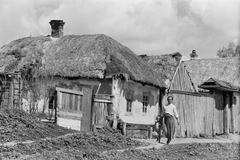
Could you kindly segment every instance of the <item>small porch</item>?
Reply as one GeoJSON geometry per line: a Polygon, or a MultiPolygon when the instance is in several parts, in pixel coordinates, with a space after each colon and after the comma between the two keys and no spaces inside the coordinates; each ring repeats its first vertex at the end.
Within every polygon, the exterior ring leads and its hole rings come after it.
{"type": "Polygon", "coordinates": [[[198,86],[199,88],[210,91],[210,93],[213,93],[215,100],[215,111],[213,115],[215,117],[213,117],[215,122],[213,126],[216,133],[218,133],[222,130],[224,134],[228,134],[230,133],[234,134],[240,132],[240,126],[239,128],[240,122],[240,110],[239,103],[240,99],[239,98],[240,88],[228,82],[219,80],[217,79],[211,78],[209,79],[198,86]]]}

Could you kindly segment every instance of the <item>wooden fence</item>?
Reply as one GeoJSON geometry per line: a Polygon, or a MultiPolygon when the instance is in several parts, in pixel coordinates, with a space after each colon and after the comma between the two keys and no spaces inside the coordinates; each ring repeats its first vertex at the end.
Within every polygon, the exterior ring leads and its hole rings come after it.
{"type": "Polygon", "coordinates": [[[130,136],[128,137],[139,138],[152,138],[152,136],[154,125],[137,124],[134,124],[123,122],[122,127],[122,134],[125,135],[130,136]]]}
{"type": "Polygon", "coordinates": [[[21,103],[21,85],[22,87],[21,80],[20,81],[21,74],[19,73],[2,73],[4,74],[0,74],[0,106],[3,107],[16,108],[20,109],[21,103]]]}
{"type": "Polygon", "coordinates": [[[225,134],[231,133],[235,133],[238,131],[238,127],[236,127],[240,122],[238,122],[237,114],[238,114],[239,107],[233,103],[233,92],[228,92],[216,90],[211,93],[213,94],[187,92],[173,91],[172,90],[170,94],[174,97],[174,103],[176,106],[179,113],[180,121],[180,125],[178,125],[177,132],[176,136],[181,137],[190,137],[202,135],[211,135],[220,134],[227,133],[225,134]]]}
{"type": "Polygon", "coordinates": [[[174,99],[174,103],[176,106],[179,114],[180,120],[180,125],[178,125],[177,132],[176,136],[181,137],[192,137],[197,135],[202,134],[212,135],[215,132],[213,131],[214,125],[214,119],[213,115],[215,108],[215,100],[212,95],[202,94],[194,94],[185,92],[183,93],[179,93],[181,92],[176,93],[172,92],[171,95],[172,95],[174,99]]]}
{"type": "Polygon", "coordinates": [[[55,103],[57,103],[56,108],[57,113],[55,118],[58,124],[62,125],[63,126],[83,131],[91,131],[92,127],[91,123],[92,101],[92,89],[86,87],[82,87],[82,91],[78,91],[64,88],[56,87],[57,96],[56,97],[55,103]]]}

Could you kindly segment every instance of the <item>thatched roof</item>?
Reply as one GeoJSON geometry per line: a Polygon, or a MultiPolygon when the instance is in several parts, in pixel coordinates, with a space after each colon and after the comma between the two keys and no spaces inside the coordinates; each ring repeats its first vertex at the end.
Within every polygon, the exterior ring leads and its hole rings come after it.
{"type": "Polygon", "coordinates": [[[173,78],[178,66],[180,66],[179,65],[182,55],[178,52],[170,54],[156,55],[150,56],[144,55],[140,55],[140,56],[144,61],[148,62],[148,64],[152,66],[152,67],[159,75],[164,81],[168,81],[166,80],[172,81],[173,78]]]}
{"type": "Polygon", "coordinates": [[[54,39],[48,36],[28,37],[16,40],[0,48],[0,71],[5,72],[13,72],[18,70],[25,71],[31,70],[32,74],[37,77],[40,76],[50,76],[73,77],[102,78],[110,77],[114,75],[124,75],[125,79],[127,77],[132,80],[143,83],[162,87],[166,87],[164,83],[154,71],[151,67],[150,67],[128,48],[122,45],[110,37],[101,34],[99,35],[67,35],[58,39],[54,39]]]}
{"type": "Polygon", "coordinates": [[[187,61],[184,62],[187,71],[188,71],[191,78],[193,82],[196,87],[211,78],[227,82],[235,86],[240,87],[240,63],[239,58],[213,58],[211,59],[198,59],[187,61]]]}

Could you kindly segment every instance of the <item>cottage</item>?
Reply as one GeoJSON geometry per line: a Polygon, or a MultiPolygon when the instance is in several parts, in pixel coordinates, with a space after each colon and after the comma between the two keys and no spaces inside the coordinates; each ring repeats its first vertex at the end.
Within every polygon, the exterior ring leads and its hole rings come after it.
{"type": "MultiPolygon", "coordinates": [[[[115,119],[117,117],[126,123],[152,125],[159,111],[159,107],[161,103],[161,95],[164,93],[166,86],[157,73],[128,48],[122,45],[110,37],[101,34],[91,35],[63,35],[63,27],[65,23],[60,20],[54,20],[50,22],[52,29],[52,34],[48,36],[27,37],[16,40],[0,48],[0,70],[2,74],[20,72],[21,74],[21,98],[24,102],[21,106],[28,110],[32,108],[35,110],[50,114],[55,108],[57,112],[53,117],[58,118],[58,123],[69,127],[70,126],[79,130],[90,131],[94,125],[105,125],[107,116],[114,114],[115,119]]],[[[12,101],[7,105],[11,105],[12,101]]]]}

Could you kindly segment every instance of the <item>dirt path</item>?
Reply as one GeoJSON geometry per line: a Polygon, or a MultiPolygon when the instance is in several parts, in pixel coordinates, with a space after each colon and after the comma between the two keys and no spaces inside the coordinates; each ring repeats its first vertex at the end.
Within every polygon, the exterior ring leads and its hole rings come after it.
{"type": "MultiPolygon", "coordinates": [[[[170,145],[166,145],[167,138],[162,138],[161,143],[157,143],[155,139],[132,139],[137,141],[146,142],[139,147],[134,147],[135,145],[131,145],[128,147],[122,145],[121,149],[112,149],[115,145],[106,141],[99,141],[103,135],[108,135],[106,134],[102,134],[98,136],[98,140],[93,138],[97,136],[92,136],[88,134],[82,136],[73,134],[69,135],[74,135],[72,138],[67,136],[70,134],[62,136],[58,137],[59,139],[52,140],[51,138],[45,142],[42,141],[35,144],[30,144],[35,141],[19,142],[14,142],[1,144],[4,158],[14,159],[27,159],[42,160],[49,159],[49,156],[60,157],[66,157],[64,159],[69,158],[69,155],[73,159],[78,159],[73,155],[77,155],[81,157],[87,156],[91,159],[97,159],[100,157],[104,157],[104,159],[116,156],[119,160],[126,156],[130,159],[140,159],[144,157],[151,157],[154,159],[160,156],[164,156],[160,159],[166,159],[170,153],[169,148],[175,153],[175,158],[179,156],[186,157],[192,156],[196,153],[198,153],[197,158],[211,155],[212,157],[217,155],[221,157],[223,155],[218,155],[216,152],[220,149],[224,150],[229,149],[235,151],[234,154],[228,150],[231,158],[238,155],[237,148],[236,146],[240,139],[240,135],[231,135],[228,137],[217,137],[213,139],[209,139],[185,138],[177,138],[171,141],[170,145]],[[88,152],[89,147],[94,150],[100,148],[106,151],[100,151],[92,153],[92,151],[88,152]],[[85,142],[84,139],[93,139],[94,143],[85,142]],[[52,144],[58,144],[58,147],[54,148],[52,144]],[[31,143],[28,145],[18,144],[20,143],[31,143]],[[145,144],[151,144],[146,146],[142,146],[145,144]],[[61,137],[67,138],[65,139],[59,138],[61,137]],[[105,143],[105,146],[100,144],[105,143]],[[60,147],[63,150],[59,150],[60,147]],[[73,148],[79,148],[76,150],[73,148]],[[11,146],[13,150],[11,151],[11,146]],[[5,151],[6,149],[10,151],[5,151]],[[84,146],[88,144],[88,146],[84,146]],[[48,146],[49,148],[45,148],[48,146]],[[17,151],[16,153],[13,151],[17,151]],[[28,154],[33,153],[35,154],[28,154]]],[[[113,143],[117,145],[118,141],[115,141],[113,143]]],[[[115,137],[114,139],[119,139],[119,137],[115,137]]],[[[126,141],[127,144],[129,141],[126,141]]],[[[137,144],[136,142],[133,143],[137,144]]]]}
{"type": "MultiPolygon", "coordinates": [[[[222,137],[220,136],[212,139],[208,138],[209,139],[201,138],[177,138],[171,141],[171,144],[191,143],[236,143],[240,142],[240,135],[230,135],[227,137],[222,137]]],[[[139,141],[148,143],[151,145],[147,146],[138,147],[135,149],[141,149],[156,148],[160,148],[165,145],[166,145],[167,138],[162,138],[160,143],[157,142],[156,139],[139,139],[133,138],[131,139],[139,141]]],[[[17,141],[4,143],[0,143],[0,146],[13,146],[16,144],[21,143],[25,144],[26,143],[32,143],[36,141],[32,141],[28,140],[30,141],[19,142],[17,141]]],[[[66,137],[70,135],[74,135],[79,133],[69,133],[71,134],[66,134],[58,137],[58,138],[62,137],[66,137]]],[[[45,138],[44,138],[41,140],[48,139],[49,139],[49,137],[45,138]]],[[[124,151],[124,150],[125,149],[121,150],[124,151]]],[[[121,151],[120,149],[119,151],[121,151]]]]}
{"type": "MultiPolygon", "coordinates": [[[[202,138],[177,138],[172,140],[170,144],[174,144],[197,143],[239,143],[240,141],[240,135],[230,135],[227,137],[219,136],[215,138],[210,139],[209,137],[208,139],[202,138]]],[[[167,139],[168,138],[162,138],[160,143],[157,142],[156,139],[133,139],[138,141],[150,143],[150,145],[148,146],[137,147],[136,149],[145,149],[156,148],[160,148],[166,145],[167,139]]]]}
{"type": "MultiPolygon", "coordinates": [[[[15,141],[3,143],[0,143],[0,146],[10,146],[8,147],[13,146],[20,143],[23,144],[27,144],[35,142],[36,141],[28,140],[26,141],[15,141]]],[[[77,132],[73,133],[70,133],[56,137],[57,138],[65,137],[73,135],[77,135],[79,133],[77,132]]],[[[51,137],[47,137],[45,138],[40,139],[43,140],[51,139],[51,137]]]]}
{"type": "MultiPolygon", "coordinates": [[[[220,136],[215,138],[209,139],[211,138],[205,139],[207,138],[177,138],[173,140],[172,140],[170,144],[179,144],[202,143],[239,143],[240,141],[240,135],[230,135],[227,137],[222,137],[220,136]]],[[[157,142],[156,139],[141,139],[131,138],[134,140],[143,142],[151,144],[147,146],[142,146],[134,148],[134,149],[138,150],[145,149],[150,149],[154,148],[158,149],[166,145],[167,139],[168,138],[162,138],[160,143],[157,142]]],[[[122,152],[130,149],[121,149],[119,150],[113,150],[115,151],[122,152]]],[[[102,153],[106,153],[110,151],[105,151],[102,153]]]]}
{"type": "MultiPolygon", "coordinates": [[[[212,139],[208,138],[209,139],[199,138],[177,138],[172,140],[170,144],[174,144],[199,143],[239,143],[240,141],[240,135],[230,135],[227,137],[222,137],[220,136],[212,139]]],[[[166,143],[167,139],[166,138],[162,138],[160,143],[157,142],[156,139],[141,139],[131,138],[134,140],[144,142],[149,144],[151,145],[146,146],[142,146],[134,148],[131,149],[149,149],[154,148],[158,149],[162,147],[167,144],[166,143]]],[[[34,141],[29,141],[19,142],[15,141],[13,142],[1,143],[0,146],[13,146],[19,143],[26,144],[36,142],[34,141]]],[[[77,133],[72,133],[64,135],[58,137],[58,138],[65,137],[72,135],[79,134],[77,133]]],[[[129,150],[129,147],[128,149],[124,149],[114,150],[117,151],[122,152],[126,150],[129,150]]],[[[49,138],[49,137],[47,138],[43,138],[42,140],[50,139],[49,138]]],[[[108,152],[110,151],[106,151],[104,152],[108,152]]]]}

